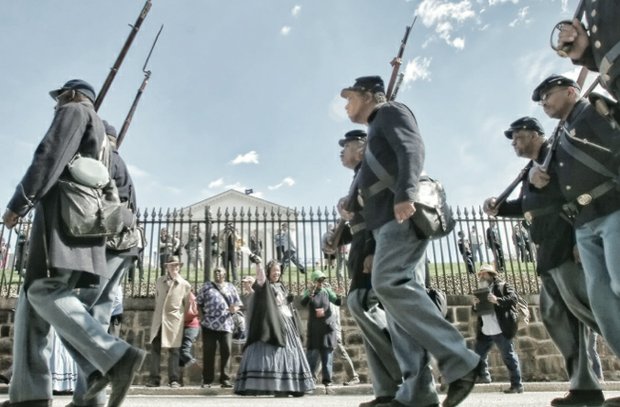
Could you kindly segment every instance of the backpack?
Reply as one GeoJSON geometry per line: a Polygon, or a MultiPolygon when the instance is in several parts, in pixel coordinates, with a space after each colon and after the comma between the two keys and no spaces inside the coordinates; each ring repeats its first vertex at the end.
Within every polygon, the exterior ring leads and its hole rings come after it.
{"type": "Polygon", "coordinates": [[[66,233],[71,237],[83,239],[113,236],[121,232],[124,228],[122,207],[115,182],[108,174],[110,147],[106,135],[98,159],[84,157],[77,153],[66,167],[70,175],[69,179],[59,179],[58,184],[61,223],[66,233]]]}
{"type": "MultiPolygon", "coordinates": [[[[514,317],[517,322],[522,322],[525,326],[529,323],[531,314],[530,316],[529,306],[526,300],[521,297],[515,289],[515,293],[517,297],[517,301],[515,305],[513,305],[511,311],[514,317]]],[[[504,294],[505,290],[505,282],[502,282],[500,286],[500,289],[504,294]]]]}

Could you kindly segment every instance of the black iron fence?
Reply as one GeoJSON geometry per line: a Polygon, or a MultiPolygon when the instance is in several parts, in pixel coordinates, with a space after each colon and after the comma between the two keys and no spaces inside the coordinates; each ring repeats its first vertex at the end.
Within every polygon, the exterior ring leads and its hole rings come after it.
{"type": "MultiPolygon", "coordinates": [[[[300,292],[308,285],[312,271],[319,269],[326,273],[332,286],[342,293],[346,291],[348,276],[346,261],[348,254],[346,246],[330,256],[323,254],[322,239],[339,218],[335,208],[302,208],[298,210],[286,210],[247,208],[217,209],[212,213],[208,207],[200,215],[186,210],[143,210],[139,212],[139,222],[144,232],[144,246],[139,260],[124,278],[125,295],[136,297],[153,296],[156,279],[164,273],[163,264],[168,255],[178,254],[183,262],[182,275],[197,289],[206,280],[210,280],[214,267],[224,267],[229,281],[238,282],[245,276],[255,274],[254,266],[247,255],[252,251],[266,260],[277,259],[283,266],[282,278],[292,292],[300,292]]],[[[490,219],[478,208],[457,208],[455,210],[457,225],[451,234],[439,240],[431,241],[427,250],[427,278],[429,284],[451,294],[470,294],[477,284],[475,272],[481,263],[494,263],[503,269],[503,278],[515,285],[521,293],[538,293],[539,285],[535,270],[535,247],[530,242],[527,226],[518,219],[490,219]],[[467,263],[459,248],[463,238],[471,253],[472,268],[467,263]],[[487,236],[490,227],[499,242],[499,248],[495,248],[487,236]]],[[[2,226],[0,237],[0,296],[8,297],[16,295],[21,284],[21,273],[26,267],[28,255],[28,240],[31,218],[27,218],[11,231],[2,226]]]]}

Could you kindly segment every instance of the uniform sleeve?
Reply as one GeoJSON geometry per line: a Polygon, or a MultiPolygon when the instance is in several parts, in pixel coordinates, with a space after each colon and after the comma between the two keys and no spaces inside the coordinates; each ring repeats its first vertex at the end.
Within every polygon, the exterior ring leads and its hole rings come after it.
{"type": "Polygon", "coordinates": [[[406,106],[398,104],[388,106],[383,110],[382,129],[388,143],[392,148],[395,154],[398,168],[398,176],[396,180],[394,195],[394,202],[397,203],[414,200],[417,184],[424,165],[425,153],[424,144],[415,118],[406,106]]]}

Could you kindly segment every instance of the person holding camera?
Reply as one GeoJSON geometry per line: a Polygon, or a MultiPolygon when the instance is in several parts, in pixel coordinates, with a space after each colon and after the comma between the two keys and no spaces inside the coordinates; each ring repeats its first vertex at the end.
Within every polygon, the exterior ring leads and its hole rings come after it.
{"type": "Polygon", "coordinates": [[[240,395],[273,395],[280,397],[294,396],[299,397],[314,389],[311,371],[304,354],[300,333],[300,323],[296,311],[292,306],[293,296],[280,281],[281,269],[278,260],[270,260],[264,269],[260,257],[251,253],[250,258],[256,265],[256,280],[253,285],[252,304],[248,314],[249,326],[246,345],[240,364],[233,391],[240,395]]]}
{"type": "Polygon", "coordinates": [[[326,386],[330,386],[332,382],[333,352],[337,345],[337,340],[336,317],[330,304],[341,305],[341,298],[330,288],[323,286],[326,279],[325,274],[320,270],[314,270],[311,276],[313,283],[311,287],[305,290],[301,300],[301,305],[308,307],[309,314],[308,319],[307,336],[308,360],[312,372],[314,372],[320,359],[322,366],[322,383],[326,386]]]}

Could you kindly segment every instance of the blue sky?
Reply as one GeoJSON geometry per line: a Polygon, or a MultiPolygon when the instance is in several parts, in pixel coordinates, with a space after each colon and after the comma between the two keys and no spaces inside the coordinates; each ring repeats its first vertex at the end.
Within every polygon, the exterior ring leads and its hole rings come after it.
{"type": "MultiPolygon", "coordinates": [[[[121,150],[136,184],[140,207],[182,207],[232,188],[252,188],[257,196],[289,207],[331,207],[347,190],[352,175],[340,165],[338,140],[347,131],[360,126],[349,123],[339,91],[360,75],[380,74],[387,81],[391,72],[390,60],[395,56],[406,26],[418,14],[404,57],[406,80],[397,97],[415,112],[426,144],[426,172],[444,182],[452,205],[478,206],[486,197],[499,194],[526,162],[516,158],[502,132],[514,119],[528,114],[539,118],[549,134],[555,125],[530,98],[532,89],[548,74],[559,73],[576,77],[577,71],[569,61],[557,57],[549,48],[549,36],[554,23],[572,16],[577,0],[156,0],[101,108],[100,116],[120,128],[143,77],[142,65],[160,25],[166,25],[149,64],[152,75],[121,150]]],[[[0,3],[0,90],[0,139],[4,150],[0,164],[0,192],[7,203],[52,119],[54,102],[46,93],[72,78],[84,78],[99,90],[145,1],[139,0],[84,1],[80,0],[5,0],[0,3]]]]}

